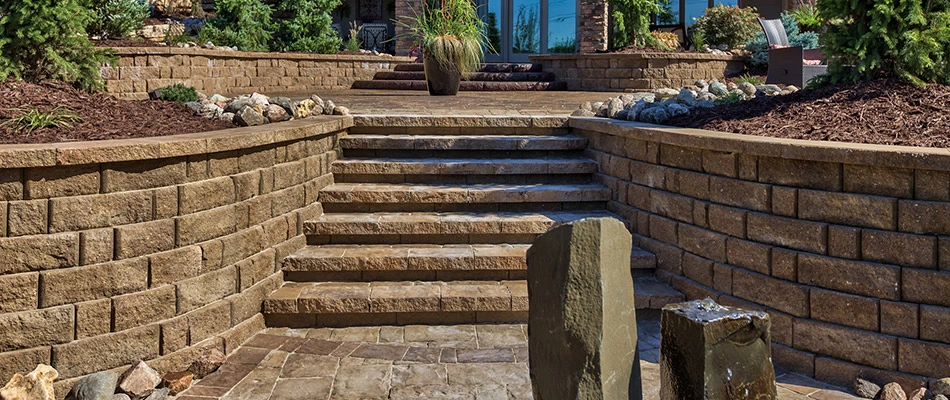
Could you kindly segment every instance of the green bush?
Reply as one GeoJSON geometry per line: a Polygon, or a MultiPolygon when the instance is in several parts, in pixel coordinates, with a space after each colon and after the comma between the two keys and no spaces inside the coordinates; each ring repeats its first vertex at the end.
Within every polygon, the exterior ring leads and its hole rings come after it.
{"type": "Polygon", "coordinates": [[[655,37],[651,36],[650,25],[650,15],[659,13],[664,9],[658,0],[610,0],[611,6],[614,11],[611,15],[614,27],[613,31],[614,47],[620,47],[631,45],[643,48],[661,46],[655,37]]]}
{"type": "Polygon", "coordinates": [[[822,36],[822,47],[829,60],[828,74],[818,83],[850,82],[885,77],[898,77],[922,87],[927,82],[950,84],[950,0],[821,0],[818,5],[820,17],[826,22],[826,31],[822,36]]]}
{"type": "Polygon", "coordinates": [[[706,44],[712,46],[727,45],[731,50],[747,43],[761,28],[757,21],[758,17],[754,8],[750,7],[741,8],[732,6],[725,6],[721,5],[706,9],[703,15],[697,18],[693,28],[702,31],[706,44]]]}
{"type": "Polygon", "coordinates": [[[291,13],[292,17],[281,22],[279,32],[280,41],[286,50],[293,51],[323,53],[334,53],[339,50],[342,42],[336,30],[331,27],[331,22],[330,12],[341,4],[341,0],[282,0],[280,4],[280,10],[291,13]]]}
{"type": "Polygon", "coordinates": [[[790,11],[789,13],[796,21],[800,30],[805,31],[818,32],[822,24],[822,20],[819,14],[815,0],[802,0],[798,7],[790,11]]]}
{"type": "Polygon", "coordinates": [[[29,136],[35,130],[46,128],[70,128],[74,122],[82,122],[82,117],[74,112],[68,109],[60,107],[56,107],[46,112],[41,111],[34,107],[22,107],[8,110],[16,115],[2,123],[0,123],[0,127],[10,127],[14,130],[29,136]]]}
{"type": "Polygon", "coordinates": [[[87,28],[89,34],[110,38],[121,38],[144,26],[144,19],[150,16],[150,8],[147,0],[92,0],[92,8],[96,16],[87,28]]]}
{"type": "Polygon", "coordinates": [[[101,89],[103,85],[99,67],[113,59],[106,50],[95,48],[89,40],[85,30],[93,14],[78,0],[18,0],[0,2],[0,80],[6,80],[10,75],[33,81],[48,79],[58,79],[86,90],[101,89]]]}
{"type": "Polygon", "coordinates": [[[207,19],[204,26],[199,33],[200,42],[210,41],[219,46],[235,46],[244,51],[268,51],[273,35],[271,17],[272,9],[260,0],[216,0],[217,17],[207,19]]]}
{"type": "MultiPolygon", "coordinates": [[[[819,38],[817,34],[813,32],[800,32],[795,18],[788,13],[782,13],[781,18],[791,46],[800,46],[806,49],[811,49],[818,48],[818,42],[819,38]]],[[[767,66],[769,60],[768,55],[769,45],[764,33],[760,29],[756,36],[746,44],[746,48],[752,55],[748,61],[749,64],[754,67],[760,67],[767,66]]]]}
{"type": "Polygon", "coordinates": [[[160,99],[163,100],[184,103],[198,101],[199,96],[196,90],[192,87],[180,83],[163,87],[157,90],[161,93],[160,99]]]}

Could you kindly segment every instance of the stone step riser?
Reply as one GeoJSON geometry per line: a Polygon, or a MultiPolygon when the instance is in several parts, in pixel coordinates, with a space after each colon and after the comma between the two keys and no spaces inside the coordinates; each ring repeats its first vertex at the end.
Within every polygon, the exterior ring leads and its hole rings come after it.
{"type": "Polygon", "coordinates": [[[501,190],[465,190],[463,186],[456,190],[448,189],[420,190],[373,190],[372,184],[361,184],[355,188],[350,184],[337,184],[323,190],[318,194],[318,201],[324,204],[325,210],[327,204],[351,203],[356,204],[425,204],[432,203],[440,205],[451,204],[456,205],[473,204],[542,203],[605,202],[610,199],[610,190],[606,188],[579,188],[575,190],[560,189],[538,190],[519,189],[501,190]],[[343,186],[336,191],[333,186],[343,186]]]}
{"type": "MultiPolygon", "coordinates": [[[[544,81],[523,81],[509,82],[487,81],[461,81],[459,87],[459,91],[562,91],[567,90],[567,83],[559,81],[548,82],[544,81]]],[[[423,91],[428,89],[425,81],[407,80],[362,80],[353,82],[351,89],[378,90],[406,90],[423,91]]]]}
{"type": "MultiPolygon", "coordinates": [[[[448,150],[457,151],[509,151],[515,154],[520,152],[585,150],[588,142],[586,138],[575,136],[533,136],[488,136],[490,130],[486,129],[486,136],[441,136],[419,135],[363,135],[355,134],[342,138],[340,144],[344,150],[384,150],[388,152],[397,150],[436,151],[440,152],[448,150]]],[[[389,156],[384,153],[378,156],[389,156]]],[[[482,153],[472,153],[477,156],[482,153]]]]}
{"type": "Polygon", "coordinates": [[[436,244],[440,245],[461,244],[531,244],[539,234],[502,234],[496,233],[494,234],[337,234],[333,235],[321,234],[307,234],[306,239],[307,245],[346,244],[360,244],[364,245],[383,244],[436,244]]]}
{"type": "MultiPolygon", "coordinates": [[[[521,138],[527,136],[534,138],[549,139],[549,138],[570,136],[570,130],[565,127],[531,127],[527,121],[523,126],[504,126],[503,122],[498,126],[491,126],[471,125],[464,122],[447,123],[433,123],[427,120],[420,120],[414,125],[406,123],[397,127],[375,125],[374,117],[366,116],[356,116],[355,120],[356,125],[349,129],[349,135],[408,135],[432,138],[455,137],[462,135],[475,139],[482,137],[512,136],[521,138]],[[372,120],[367,123],[362,120],[372,120]]],[[[566,126],[566,122],[558,120],[542,122],[543,125],[552,125],[566,126]]]]}
{"type": "MultiPolygon", "coordinates": [[[[495,81],[506,82],[529,81],[554,81],[555,75],[549,72],[475,72],[463,78],[467,81],[495,81]]],[[[378,71],[373,78],[375,80],[406,80],[425,81],[425,75],[424,71],[378,71]]]]}
{"type": "Polygon", "coordinates": [[[402,160],[358,159],[335,161],[330,168],[334,174],[385,174],[408,175],[516,175],[539,174],[588,174],[597,172],[598,168],[597,164],[590,160],[581,159],[577,160],[566,159],[558,160],[496,160],[490,162],[460,159],[424,159],[402,160]]]}
{"type": "Polygon", "coordinates": [[[330,281],[349,282],[388,282],[411,281],[441,281],[445,282],[458,281],[488,281],[526,279],[526,271],[522,270],[509,271],[505,270],[403,270],[401,271],[331,271],[323,272],[285,271],[284,276],[285,281],[292,282],[326,282],[330,281]]]}
{"type": "Polygon", "coordinates": [[[270,328],[310,328],[367,326],[398,325],[445,325],[495,323],[525,323],[528,319],[528,312],[512,312],[429,312],[407,313],[351,313],[329,314],[264,314],[265,325],[270,328]]]}
{"type": "Polygon", "coordinates": [[[591,184],[593,180],[591,174],[561,174],[557,175],[547,174],[482,175],[435,175],[391,174],[334,174],[334,180],[338,183],[385,183],[396,184],[403,183],[426,184],[456,184],[461,185],[484,184],[522,184],[526,185],[543,184],[591,184]]]}
{"type": "Polygon", "coordinates": [[[456,150],[452,149],[436,150],[375,149],[343,149],[343,158],[375,158],[398,159],[424,159],[428,158],[435,159],[443,158],[460,159],[484,159],[503,160],[510,159],[514,160],[537,159],[587,159],[581,150],[570,149],[566,150],[456,150]]]}
{"type": "Polygon", "coordinates": [[[603,210],[606,203],[598,201],[596,202],[569,202],[563,203],[559,202],[539,203],[471,203],[467,204],[461,203],[454,204],[438,203],[323,203],[324,213],[363,213],[386,212],[469,212],[473,213],[547,211],[584,211],[603,210]]]}
{"type": "MultiPolygon", "coordinates": [[[[481,72],[538,72],[542,71],[542,64],[522,63],[484,63],[479,70],[481,72]]],[[[404,64],[399,64],[394,67],[394,71],[424,71],[424,64],[420,63],[406,63],[404,64]]]]}

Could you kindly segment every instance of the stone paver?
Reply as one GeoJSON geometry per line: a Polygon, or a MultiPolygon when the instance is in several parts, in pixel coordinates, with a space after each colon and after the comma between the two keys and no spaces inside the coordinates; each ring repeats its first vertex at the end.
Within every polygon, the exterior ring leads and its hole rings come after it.
{"type": "MultiPolygon", "coordinates": [[[[424,326],[420,325],[300,329],[272,328],[255,336],[229,357],[228,363],[178,396],[178,400],[240,399],[245,400],[361,399],[424,400],[449,399],[492,400],[497,399],[532,399],[527,359],[527,327],[522,324],[486,324],[478,325],[424,326]]],[[[658,363],[660,340],[659,312],[640,312],[637,317],[644,399],[659,399],[659,373],[658,363]]],[[[801,375],[777,369],[779,400],[857,399],[842,390],[801,375]]]]}

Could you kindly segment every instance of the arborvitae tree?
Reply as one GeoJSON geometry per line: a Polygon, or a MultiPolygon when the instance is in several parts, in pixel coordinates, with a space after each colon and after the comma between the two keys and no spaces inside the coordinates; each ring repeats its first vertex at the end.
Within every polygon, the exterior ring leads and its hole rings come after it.
{"type": "Polygon", "coordinates": [[[828,22],[827,31],[821,35],[822,48],[829,59],[829,72],[822,81],[834,83],[873,79],[883,77],[898,77],[919,86],[929,82],[950,83],[950,0],[820,0],[818,6],[821,18],[828,22]]]}
{"type": "Polygon", "coordinates": [[[337,31],[331,27],[331,22],[330,12],[335,9],[341,4],[341,0],[282,0],[279,10],[292,14],[291,18],[280,22],[279,35],[282,43],[286,50],[293,51],[325,53],[334,53],[339,50],[342,43],[337,31]]]}
{"type": "Polygon", "coordinates": [[[92,17],[91,13],[80,0],[19,0],[0,2],[0,80],[5,80],[11,75],[33,81],[48,79],[58,79],[86,90],[95,90],[103,87],[100,71],[101,65],[112,60],[107,51],[95,48],[88,38],[85,29],[92,17]]]}
{"type": "Polygon", "coordinates": [[[659,0],[610,0],[610,4],[613,11],[611,15],[613,26],[614,43],[615,47],[622,47],[628,45],[644,48],[661,46],[657,40],[651,35],[650,26],[650,16],[659,13],[663,10],[659,0]]]}
{"type": "Polygon", "coordinates": [[[210,41],[216,45],[235,46],[244,51],[268,51],[273,38],[271,16],[272,12],[271,8],[260,0],[215,0],[216,17],[207,19],[204,26],[199,33],[201,42],[210,41]]]}

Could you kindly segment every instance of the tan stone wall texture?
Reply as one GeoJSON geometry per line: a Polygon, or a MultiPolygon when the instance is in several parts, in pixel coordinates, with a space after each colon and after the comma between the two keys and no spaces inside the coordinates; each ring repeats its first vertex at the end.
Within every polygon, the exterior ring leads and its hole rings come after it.
{"type": "Polygon", "coordinates": [[[931,378],[950,376],[950,211],[950,158],[944,150],[785,140],[692,130],[646,128],[636,123],[611,123],[601,119],[573,119],[570,126],[590,139],[590,154],[601,166],[600,180],[614,191],[608,209],[624,217],[639,247],[658,255],[657,275],[691,299],[711,298],[723,304],[769,312],[772,321],[773,357],[781,365],[827,382],[850,386],[857,375],[882,382],[898,381],[906,388],[919,388],[931,378]]]}
{"type": "Polygon", "coordinates": [[[209,95],[216,93],[224,95],[247,94],[253,92],[270,93],[307,92],[348,89],[356,80],[371,80],[377,71],[392,71],[397,64],[411,62],[408,58],[402,57],[362,55],[330,55],[295,53],[260,53],[171,47],[165,48],[156,47],[152,48],[120,48],[115,50],[119,58],[116,66],[102,66],[100,73],[106,83],[106,91],[122,99],[148,99],[148,91],[177,83],[183,83],[209,95]]]}
{"type": "Polygon", "coordinates": [[[57,393],[62,397],[77,378],[101,370],[120,369],[141,358],[163,373],[185,369],[199,355],[213,347],[227,353],[265,326],[261,312],[262,298],[282,285],[281,259],[305,245],[301,223],[323,213],[316,192],[333,181],[329,166],[339,155],[338,139],[352,123],[351,117],[325,117],[250,128],[147,139],[24,146],[0,146],[0,297],[0,381],[6,382],[15,372],[28,372],[38,363],[50,364],[60,372],[57,393]]]}
{"type": "Polygon", "coordinates": [[[535,55],[530,57],[532,62],[541,64],[544,71],[556,73],[557,80],[567,82],[568,90],[589,91],[630,91],[653,90],[661,88],[679,88],[693,85],[697,80],[702,79],[709,81],[739,74],[745,69],[743,62],[738,57],[696,53],[647,53],[643,54],[581,54],[559,55],[535,55]]]}

